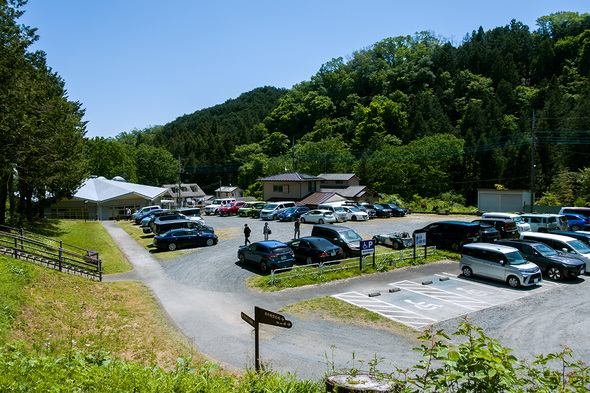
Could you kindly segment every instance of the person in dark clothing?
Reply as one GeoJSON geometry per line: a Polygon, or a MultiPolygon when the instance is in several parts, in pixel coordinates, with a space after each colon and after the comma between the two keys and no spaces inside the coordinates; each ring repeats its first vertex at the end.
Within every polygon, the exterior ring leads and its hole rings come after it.
{"type": "Polygon", "coordinates": [[[300,220],[301,219],[297,218],[294,223],[294,239],[296,239],[300,237],[300,220]]]}
{"type": "Polygon", "coordinates": [[[251,243],[249,239],[250,233],[251,235],[251,230],[248,226],[248,224],[245,224],[244,228],[245,244],[245,245],[249,245],[247,244],[251,243]]]}

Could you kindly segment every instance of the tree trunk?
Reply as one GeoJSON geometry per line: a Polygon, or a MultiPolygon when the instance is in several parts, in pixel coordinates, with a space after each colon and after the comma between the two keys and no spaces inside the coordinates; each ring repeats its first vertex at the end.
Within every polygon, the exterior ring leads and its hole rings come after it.
{"type": "Polygon", "coordinates": [[[11,177],[11,172],[8,170],[4,171],[0,177],[0,225],[5,225],[6,208],[6,204],[8,195],[9,185],[9,180],[11,177]]]}

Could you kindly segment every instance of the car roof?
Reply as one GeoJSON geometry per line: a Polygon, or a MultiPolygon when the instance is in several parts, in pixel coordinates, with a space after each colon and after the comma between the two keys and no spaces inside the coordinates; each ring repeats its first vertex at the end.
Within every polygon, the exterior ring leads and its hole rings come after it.
{"type": "Polygon", "coordinates": [[[287,246],[286,244],[278,241],[272,240],[264,240],[266,241],[261,241],[253,243],[254,244],[260,244],[265,246],[269,248],[281,247],[282,246],[287,246]]]}
{"type": "Polygon", "coordinates": [[[502,239],[497,241],[497,244],[501,244],[508,243],[512,244],[515,243],[522,244],[537,245],[541,245],[545,243],[530,239],[502,239]]]}
{"type": "Polygon", "coordinates": [[[543,239],[551,239],[563,241],[569,241],[576,240],[575,238],[568,236],[560,234],[547,233],[537,232],[524,232],[520,234],[524,236],[528,236],[537,237],[543,239]]]}
{"type": "Polygon", "coordinates": [[[463,245],[463,248],[470,248],[486,250],[498,251],[503,253],[508,252],[519,251],[519,250],[513,247],[503,245],[487,243],[471,243],[463,245]]]}
{"type": "Polygon", "coordinates": [[[340,226],[329,225],[321,224],[317,224],[313,226],[326,229],[338,232],[341,232],[351,230],[351,228],[340,226]]]}
{"type": "Polygon", "coordinates": [[[451,224],[456,225],[471,226],[475,226],[480,224],[472,222],[456,221],[438,221],[440,222],[435,222],[430,224],[451,224]]]}

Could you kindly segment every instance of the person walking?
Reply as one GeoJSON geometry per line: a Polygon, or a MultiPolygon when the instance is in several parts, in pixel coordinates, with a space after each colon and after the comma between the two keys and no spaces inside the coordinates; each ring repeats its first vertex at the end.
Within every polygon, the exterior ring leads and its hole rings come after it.
{"type": "Polygon", "coordinates": [[[298,218],[297,217],[294,223],[294,239],[296,239],[300,237],[300,219],[298,218]]]}
{"type": "Polygon", "coordinates": [[[269,235],[272,233],[270,228],[268,224],[269,223],[265,223],[263,230],[264,240],[268,240],[269,235]]]}
{"type": "Polygon", "coordinates": [[[245,246],[252,242],[249,239],[251,233],[251,229],[248,226],[248,224],[245,224],[244,229],[245,242],[245,246]]]}

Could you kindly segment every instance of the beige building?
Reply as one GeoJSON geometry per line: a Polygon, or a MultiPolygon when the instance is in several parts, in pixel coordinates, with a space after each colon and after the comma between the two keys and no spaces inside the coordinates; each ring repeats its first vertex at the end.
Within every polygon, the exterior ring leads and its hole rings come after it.
{"type": "Polygon", "coordinates": [[[257,179],[263,183],[263,199],[269,201],[290,200],[295,201],[299,201],[304,198],[313,193],[320,190],[320,183],[322,179],[319,177],[302,174],[295,172],[284,173],[263,178],[257,179]]]}

